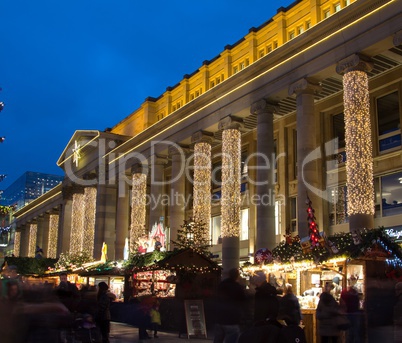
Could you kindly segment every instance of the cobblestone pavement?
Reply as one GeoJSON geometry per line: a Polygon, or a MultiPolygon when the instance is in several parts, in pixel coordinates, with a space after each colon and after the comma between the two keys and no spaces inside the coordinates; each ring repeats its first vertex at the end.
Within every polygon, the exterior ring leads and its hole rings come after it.
{"type": "Polygon", "coordinates": [[[124,323],[112,322],[111,325],[110,343],[141,343],[145,342],[152,343],[150,342],[171,343],[181,342],[202,343],[213,342],[212,336],[208,336],[208,338],[189,338],[183,334],[179,337],[178,333],[166,332],[158,332],[159,338],[153,338],[146,340],[139,340],[138,335],[138,328],[124,323]]]}

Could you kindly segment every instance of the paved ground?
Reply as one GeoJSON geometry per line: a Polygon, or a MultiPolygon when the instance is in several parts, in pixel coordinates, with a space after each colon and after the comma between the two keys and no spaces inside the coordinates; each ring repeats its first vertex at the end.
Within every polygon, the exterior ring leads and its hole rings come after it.
{"type": "Polygon", "coordinates": [[[112,322],[111,325],[111,332],[110,343],[140,343],[147,342],[174,343],[179,342],[204,343],[211,342],[214,340],[210,334],[207,338],[190,338],[190,339],[186,336],[182,335],[179,337],[178,333],[159,332],[158,334],[159,338],[154,338],[146,340],[139,340],[138,335],[138,328],[132,326],[124,323],[112,322]]]}

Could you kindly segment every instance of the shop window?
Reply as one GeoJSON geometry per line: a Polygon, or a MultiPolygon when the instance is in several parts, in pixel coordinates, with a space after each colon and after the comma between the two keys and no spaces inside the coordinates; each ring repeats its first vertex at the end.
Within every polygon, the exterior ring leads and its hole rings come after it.
{"type": "Polygon", "coordinates": [[[241,209],[241,213],[240,232],[240,240],[248,240],[249,238],[249,209],[243,209],[242,211],[241,209]]]}
{"type": "Polygon", "coordinates": [[[402,171],[400,172],[391,174],[379,177],[377,182],[378,184],[376,195],[376,214],[384,217],[402,214],[402,171]]]}
{"type": "Polygon", "coordinates": [[[338,164],[346,162],[345,141],[345,133],[344,112],[336,115],[332,116],[332,126],[334,149],[334,153],[336,157],[336,163],[338,164]]]}
{"type": "Polygon", "coordinates": [[[330,225],[336,225],[343,224],[348,222],[347,207],[347,189],[346,184],[342,186],[335,187],[329,189],[330,194],[329,195],[330,202],[329,217],[330,225]]]}
{"type": "Polygon", "coordinates": [[[297,230],[297,198],[295,197],[290,197],[289,201],[290,203],[290,219],[291,233],[295,233],[297,230]]]}
{"type": "Polygon", "coordinates": [[[401,145],[400,115],[399,95],[397,91],[376,99],[378,100],[376,102],[377,106],[378,134],[379,150],[381,152],[399,149],[401,145]]]}

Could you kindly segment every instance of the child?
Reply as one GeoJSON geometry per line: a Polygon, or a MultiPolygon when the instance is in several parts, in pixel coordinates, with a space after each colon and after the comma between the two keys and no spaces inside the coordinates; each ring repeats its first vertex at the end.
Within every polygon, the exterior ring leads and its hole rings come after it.
{"type": "Polygon", "coordinates": [[[159,327],[161,324],[161,318],[159,310],[159,304],[157,303],[155,303],[151,309],[150,312],[151,322],[152,328],[154,332],[154,338],[158,338],[157,332],[159,327]]]}

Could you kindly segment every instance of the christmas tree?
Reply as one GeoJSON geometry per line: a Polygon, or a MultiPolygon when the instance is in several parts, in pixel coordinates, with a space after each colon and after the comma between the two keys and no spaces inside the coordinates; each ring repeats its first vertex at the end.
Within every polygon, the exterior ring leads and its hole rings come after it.
{"type": "Polygon", "coordinates": [[[315,214],[314,216],[315,211],[312,206],[312,203],[308,196],[307,197],[306,203],[308,206],[307,210],[308,216],[307,218],[308,220],[310,240],[313,247],[318,246],[320,243],[320,237],[317,224],[315,214]]]}
{"type": "Polygon", "coordinates": [[[173,241],[173,243],[177,248],[182,249],[186,249],[190,248],[208,256],[209,252],[210,242],[208,232],[208,228],[205,223],[192,221],[193,220],[187,221],[185,220],[183,224],[177,233],[177,241],[173,241]]]}

